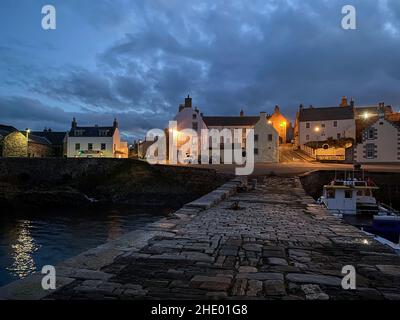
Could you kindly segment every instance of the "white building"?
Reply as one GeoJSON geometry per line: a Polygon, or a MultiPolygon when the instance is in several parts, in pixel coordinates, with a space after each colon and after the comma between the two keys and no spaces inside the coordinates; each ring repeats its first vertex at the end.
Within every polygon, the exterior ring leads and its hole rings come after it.
{"type": "Polygon", "coordinates": [[[78,126],[74,117],[71,125],[71,129],[67,136],[67,157],[81,158],[82,157],[95,157],[118,158],[128,158],[128,149],[127,142],[121,142],[118,126],[118,122],[114,118],[113,126],[107,127],[94,126],[90,127],[87,126],[83,127],[78,126]]]}
{"type": "MultiPolygon", "coordinates": [[[[255,146],[254,151],[255,162],[279,162],[279,135],[271,123],[268,123],[267,115],[263,112],[258,116],[245,116],[242,110],[239,116],[205,116],[196,108],[192,109],[192,99],[188,96],[185,100],[185,105],[180,105],[178,114],[174,118],[177,122],[177,130],[192,129],[196,131],[200,138],[201,129],[215,129],[221,132],[225,129],[230,130],[232,138],[228,138],[227,140],[215,141],[214,142],[220,144],[220,162],[224,163],[224,150],[230,148],[239,146],[243,151],[243,155],[245,158],[246,142],[246,129],[254,129],[254,142],[255,146]],[[242,130],[242,137],[241,141],[235,140],[234,131],[236,129],[242,130]]],[[[209,145],[211,146],[214,141],[209,141],[209,145]]]]}
{"type": "Polygon", "coordinates": [[[329,139],[339,140],[343,138],[350,138],[355,139],[356,133],[356,129],[354,115],[354,107],[350,106],[341,106],[339,107],[332,107],[316,108],[312,107],[306,108],[300,108],[296,125],[297,125],[297,132],[298,136],[296,140],[300,148],[308,142],[319,141],[325,141],[329,139]]]}
{"type": "Polygon", "coordinates": [[[360,119],[357,123],[358,130],[357,139],[357,143],[354,154],[354,159],[356,163],[400,163],[400,114],[397,113],[387,114],[382,107],[378,116],[368,119],[360,119]]]}

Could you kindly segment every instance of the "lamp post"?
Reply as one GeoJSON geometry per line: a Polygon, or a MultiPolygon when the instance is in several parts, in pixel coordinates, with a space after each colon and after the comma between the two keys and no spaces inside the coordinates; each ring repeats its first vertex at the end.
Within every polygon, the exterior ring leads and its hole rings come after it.
{"type": "Polygon", "coordinates": [[[29,137],[30,129],[28,128],[26,128],[26,135],[27,147],[27,151],[26,153],[28,157],[29,153],[28,155],[29,148],[29,137]]]}

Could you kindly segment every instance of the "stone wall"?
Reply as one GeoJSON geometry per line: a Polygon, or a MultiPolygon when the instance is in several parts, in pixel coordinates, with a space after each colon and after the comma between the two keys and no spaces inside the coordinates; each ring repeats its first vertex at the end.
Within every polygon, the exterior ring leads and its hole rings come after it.
{"type": "Polygon", "coordinates": [[[27,140],[25,136],[21,133],[19,132],[13,132],[6,136],[2,142],[3,147],[2,148],[2,156],[5,157],[26,157],[27,155],[27,140]]]}
{"type": "Polygon", "coordinates": [[[47,145],[31,142],[29,142],[28,147],[28,156],[31,157],[53,157],[54,155],[54,149],[50,146],[52,145],[47,145]]]}

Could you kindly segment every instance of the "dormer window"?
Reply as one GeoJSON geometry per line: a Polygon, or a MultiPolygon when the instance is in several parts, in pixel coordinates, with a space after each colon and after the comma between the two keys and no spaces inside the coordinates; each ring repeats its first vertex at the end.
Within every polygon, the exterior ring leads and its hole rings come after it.
{"type": "Polygon", "coordinates": [[[75,130],[74,133],[75,136],[83,136],[84,130],[75,130]]]}
{"type": "Polygon", "coordinates": [[[108,136],[109,132],[109,130],[99,130],[99,136],[108,136]]]}

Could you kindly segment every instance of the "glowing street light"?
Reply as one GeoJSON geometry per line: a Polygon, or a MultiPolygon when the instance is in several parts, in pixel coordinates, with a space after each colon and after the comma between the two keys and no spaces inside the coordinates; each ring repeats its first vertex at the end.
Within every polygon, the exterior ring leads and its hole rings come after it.
{"type": "Polygon", "coordinates": [[[369,116],[370,116],[368,112],[364,112],[362,115],[362,116],[365,120],[369,118],[369,116]]]}

